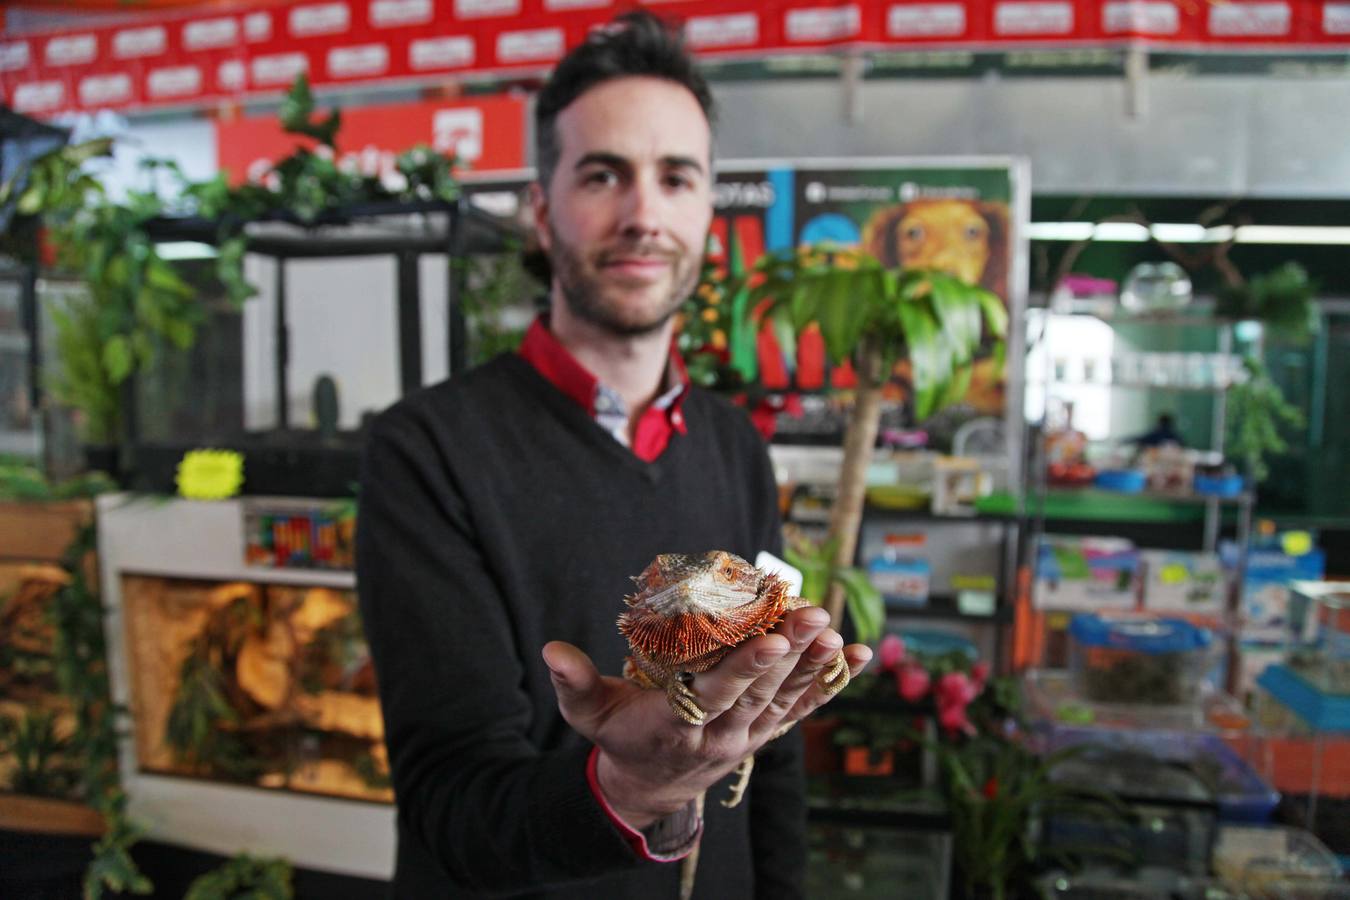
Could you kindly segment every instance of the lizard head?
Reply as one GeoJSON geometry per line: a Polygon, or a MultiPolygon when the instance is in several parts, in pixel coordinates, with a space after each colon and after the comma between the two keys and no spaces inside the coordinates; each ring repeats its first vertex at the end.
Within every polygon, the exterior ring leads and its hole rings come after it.
{"type": "Polygon", "coordinates": [[[754,601],[764,574],[739,556],[723,551],[711,551],[703,554],[661,554],[635,579],[638,591],[626,600],[630,607],[642,607],[667,617],[682,613],[701,613],[714,614],[754,601]]]}
{"type": "Polygon", "coordinates": [[[699,554],[661,554],[634,580],[638,590],[625,600],[630,609],[620,617],[619,628],[634,649],[666,666],[682,663],[711,652],[734,646],[752,634],[762,633],[775,624],[785,611],[786,584],[775,576],[765,574],[740,557],[722,550],[699,554]]]}

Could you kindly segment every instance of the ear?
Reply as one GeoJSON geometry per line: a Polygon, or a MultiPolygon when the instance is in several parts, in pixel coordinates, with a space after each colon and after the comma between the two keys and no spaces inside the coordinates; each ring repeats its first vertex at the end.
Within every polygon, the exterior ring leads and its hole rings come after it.
{"type": "Polygon", "coordinates": [[[902,204],[876,211],[864,227],[862,241],[863,249],[877,259],[887,268],[894,268],[900,265],[898,241],[894,232],[904,213],[906,206],[902,204]]]}
{"type": "Polygon", "coordinates": [[[551,250],[551,236],[548,225],[548,199],[546,190],[537,180],[529,184],[529,201],[531,209],[532,223],[539,246],[546,254],[551,250]]]}
{"type": "Polygon", "coordinates": [[[1007,278],[1008,268],[1009,215],[1006,205],[994,202],[982,202],[977,204],[977,208],[989,226],[989,259],[981,283],[984,288],[1002,297],[1005,303],[1009,302],[1007,278]]]}

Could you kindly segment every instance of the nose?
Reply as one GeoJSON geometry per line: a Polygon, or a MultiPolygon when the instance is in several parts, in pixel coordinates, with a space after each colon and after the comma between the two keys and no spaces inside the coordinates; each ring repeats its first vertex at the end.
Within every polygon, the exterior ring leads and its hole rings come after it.
{"type": "Polygon", "coordinates": [[[663,199],[659,184],[652,178],[643,177],[634,180],[624,199],[620,227],[624,237],[631,240],[644,239],[657,236],[660,232],[663,199]]]}

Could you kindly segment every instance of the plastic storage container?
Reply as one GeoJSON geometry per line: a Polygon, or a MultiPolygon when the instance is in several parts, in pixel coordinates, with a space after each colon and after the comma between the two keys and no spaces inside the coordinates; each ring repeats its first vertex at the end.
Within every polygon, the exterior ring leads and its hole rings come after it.
{"type": "Polygon", "coordinates": [[[1288,665],[1320,691],[1334,695],[1350,695],[1350,582],[1296,581],[1290,586],[1288,665]]]}
{"type": "Polygon", "coordinates": [[[1339,882],[1340,868],[1337,858],[1312,834],[1302,829],[1287,827],[1268,827],[1228,826],[1220,829],[1213,854],[1212,867],[1215,874],[1229,887],[1254,900],[1291,900],[1295,898],[1342,898],[1350,896],[1350,885],[1339,882]]]}
{"type": "Polygon", "coordinates": [[[1216,735],[1163,729],[1109,729],[1075,726],[1054,726],[1044,733],[1044,749],[1049,753],[1069,746],[1096,745],[1144,755],[1164,763],[1194,772],[1213,791],[1221,823],[1258,824],[1268,821],[1280,799],[1280,794],[1262,779],[1257,773],[1235,750],[1216,735]]]}
{"type": "Polygon", "coordinates": [[[1080,693],[1089,700],[1097,702],[1160,705],[1194,704],[1199,698],[1204,679],[1211,665],[1210,648],[1213,642],[1213,632],[1180,619],[1108,617],[1089,612],[1074,617],[1069,628],[1071,640],[1070,666],[1080,693]]]}

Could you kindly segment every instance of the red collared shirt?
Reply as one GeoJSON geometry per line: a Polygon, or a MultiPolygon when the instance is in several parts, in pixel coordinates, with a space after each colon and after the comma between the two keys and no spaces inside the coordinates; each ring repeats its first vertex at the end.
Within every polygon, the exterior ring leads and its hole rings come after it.
{"type": "MultiPolygon", "coordinates": [[[[603,384],[573,356],[549,330],[542,314],[530,326],[519,349],[520,355],[551,383],[580,406],[623,445],[628,446],[628,412],[620,395],[612,388],[603,384]]],[[[631,448],[636,455],[647,463],[656,460],[668,445],[674,433],[685,434],[687,429],[681,408],[689,383],[687,371],[672,341],[662,392],[639,417],[631,448]]]]}

